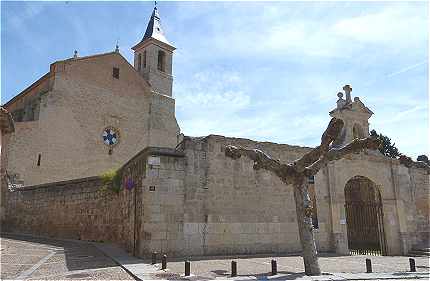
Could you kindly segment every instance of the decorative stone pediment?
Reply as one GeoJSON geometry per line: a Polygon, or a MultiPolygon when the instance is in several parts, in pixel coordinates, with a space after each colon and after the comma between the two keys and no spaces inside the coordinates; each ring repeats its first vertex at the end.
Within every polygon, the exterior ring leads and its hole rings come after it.
{"type": "Polygon", "coordinates": [[[343,98],[344,94],[341,92],[337,93],[338,99],[336,103],[336,108],[329,112],[329,115],[332,117],[338,118],[343,120],[345,124],[344,129],[341,135],[341,139],[336,142],[337,145],[342,145],[351,141],[355,138],[366,138],[369,134],[369,125],[368,120],[374,113],[367,107],[364,104],[359,97],[355,97],[352,101],[351,96],[352,89],[349,85],[345,85],[343,89],[346,95],[345,99],[343,98]]]}

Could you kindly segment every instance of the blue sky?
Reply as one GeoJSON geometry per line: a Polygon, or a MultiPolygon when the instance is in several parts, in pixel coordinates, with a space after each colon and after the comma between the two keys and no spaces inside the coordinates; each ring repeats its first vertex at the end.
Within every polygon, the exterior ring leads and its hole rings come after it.
{"type": "MultiPolygon", "coordinates": [[[[213,134],[250,138],[256,140],[310,146],[316,146],[329,120],[328,112],[335,107],[336,94],[344,84],[352,84],[352,96],[358,96],[376,114],[370,118],[370,127],[392,138],[401,152],[413,157],[428,152],[429,119],[428,90],[428,4],[423,2],[218,2],[157,2],[165,35],[177,48],[174,58],[174,94],[179,125],[186,135],[198,136],[213,134]]],[[[50,63],[70,57],[76,48],[82,56],[112,51],[118,39],[121,52],[131,63],[133,54],[130,48],[142,38],[153,7],[153,2],[1,2],[1,103],[6,102],[48,71],[50,63]]]]}

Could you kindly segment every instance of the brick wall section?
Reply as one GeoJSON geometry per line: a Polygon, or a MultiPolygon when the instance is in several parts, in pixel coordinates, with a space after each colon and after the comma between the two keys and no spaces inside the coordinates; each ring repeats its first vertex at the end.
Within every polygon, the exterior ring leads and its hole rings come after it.
{"type": "Polygon", "coordinates": [[[111,191],[102,191],[103,183],[99,176],[80,179],[26,187],[14,192],[6,192],[6,216],[2,226],[2,231],[7,231],[65,238],[95,241],[109,241],[117,243],[129,250],[132,248],[133,220],[132,205],[130,201],[132,197],[130,191],[123,191],[118,194],[111,191]]]}

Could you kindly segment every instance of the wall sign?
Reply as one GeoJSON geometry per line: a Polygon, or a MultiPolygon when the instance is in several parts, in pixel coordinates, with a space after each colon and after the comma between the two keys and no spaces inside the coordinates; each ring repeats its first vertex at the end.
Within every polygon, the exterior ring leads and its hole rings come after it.
{"type": "Polygon", "coordinates": [[[160,158],[161,157],[151,156],[147,158],[149,159],[147,160],[149,165],[156,166],[160,166],[161,163],[160,158]]]}

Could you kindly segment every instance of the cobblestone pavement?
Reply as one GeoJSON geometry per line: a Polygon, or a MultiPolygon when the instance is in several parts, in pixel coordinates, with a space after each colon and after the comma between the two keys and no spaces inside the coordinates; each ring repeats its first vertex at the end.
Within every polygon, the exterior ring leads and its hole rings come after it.
{"type": "MultiPolygon", "coordinates": [[[[278,273],[284,275],[285,279],[296,279],[304,277],[304,268],[301,256],[283,256],[279,257],[245,257],[241,258],[223,257],[212,257],[209,259],[190,259],[191,263],[191,272],[195,280],[206,280],[224,278],[230,277],[231,271],[231,260],[237,261],[237,271],[239,279],[247,277],[252,277],[255,279],[263,280],[270,277],[271,265],[271,259],[277,260],[278,273]]],[[[321,269],[325,274],[350,273],[362,273],[366,276],[365,258],[370,258],[372,262],[373,272],[382,274],[390,273],[396,277],[401,278],[407,278],[412,273],[408,273],[409,269],[409,257],[401,256],[339,256],[328,254],[322,254],[319,260],[321,269]]],[[[168,262],[167,271],[159,270],[152,275],[155,278],[178,279],[179,278],[184,279],[184,260],[171,260],[168,262]]],[[[416,268],[420,278],[430,279],[429,257],[414,257],[416,262],[416,268]]],[[[160,270],[162,264],[157,264],[156,267],[160,270]]]]}
{"type": "Polygon", "coordinates": [[[16,235],[8,235],[2,234],[0,239],[1,245],[1,279],[57,280],[75,280],[79,279],[90,280],[133,280],[135,279],[98,249],[92,245],[88,243],[77,241],[76,242],[16,235]]]}

